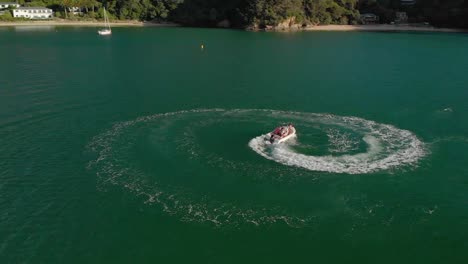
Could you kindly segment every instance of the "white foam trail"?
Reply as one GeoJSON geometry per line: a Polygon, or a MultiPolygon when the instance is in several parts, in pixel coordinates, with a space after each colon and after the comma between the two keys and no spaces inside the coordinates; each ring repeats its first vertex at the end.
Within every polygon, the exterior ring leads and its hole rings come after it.
{"type": "MultiPolygon", "coordinates": [[[[329,123],[331,119],[335,125],[340,125],[353,130],[358,133],[362,133],[363,139],[368,145],[368,149],[365,153],[361,153],[353,155],[334,156],[330,155],[322,156],[311,156],[298,153],[286,144],[272,145],[265,141],[265,135],[258,136],[249,142],[249,146],[256,152],[267,159],[275,161],[285,165],[299,167],[313,171],[355,174],[371,173],[382,170],[386,170],[400,166],[414,164],[426,154],[424,144],[413,134],[406,130],[399,129],[390,125],[380,124],[375,122],[353,117],[341,117],[329,115],[325,115],[320,118],[315,114],[310,122],[325,122],[329,123]]],[[[303,121],[307,122],[307,117],[303,121]]]]}
{"type": "MultiPolygon", "coordinates": [[[[293,227],[300,227],[310,221],[309,217],[299,217],[290,215],[276,208],[262,208],[254,205],[250,208],[240,208],[233,204],[218,201],[204,197],[200,199],[195,198],[186,190],[171,186],[161,186],[158,182],[148,183],[143,172],[125,163],[125,155],[128,145],[134,144],[134,138],[125,138],[132,127],[167,118],[174,118],[196,113],[228,113],[222,109],[200,109],[167,113],[141,117],[134,120],[117,123],[109,130],[93,138],[87,147],[98,155],[96,159],[88,162],[88,169],[95,169],[98,177],[98,189],[105,189],[107,184],[118,186],[144,199],[145,204],[155,204],[160,206],[161,210],[170,215],[177,215],[182,221],[210,223],[216,226],[235,226],[247,223],[255,226],[281,222],[293,227]]],[[[235,114],[241,112],[234,110],[235,114]]]]}
{"type": "MultiPolygon", "coordinates": [[[[368,173],[416,163],[426,152],[423,144],[412,132],[354,117],[340,117],[327,114],[319,114],[265,110],[240,110],[202,109],[159,114],[141,117],[134,120],[117,123],[109,130],[93,138],[87,147],[97,154],[96,159],[89,162],[88,168],[95,169],[98,177],[98,188],[105,188],[105,185],[115,185],[144,198],[146,203],[159,205],[162,210],[171,215],[176,215],[184,221],[208,222],[217,225],[236,225],[247,223],[257,225],[283,222],[290,226],[301,227],[314,220],[314,216],[295,216],[280,208],[263,208],[254,204],[249,208],[240,208],[230,202],[216,201],[205,196],[198,198],[190,194],[190,190],[182,190],[176,186],[161,186],[158,181],[148,182],[143,171],[127,163],[128,151],[134,144],[137,137],[133,134],[141,127],[151,126],[154,121],[158,125],[170,123],[179,118],[196,115],[201,119],[215,115],[219,120],[254,117],[254,121],[267,120],[278,118],[296,121],[297,125],[318,124],[324,126],[342,127],[360,134],[368,146],[367,152],[352,155],[330,156],[311,156],[298,153],[287,144],[274,145],[266,144],[263,135],[250,140],[249,145],[254,151],[266,158],[286,165],[300,167],[310,170],[353,174],[360,173],[368,173]]],[[[193,158],[203,154],[194,143],[189,130],[177,142],[176,147],[190,151],[193,158]]],[[[224,166],[231,161],[230,167],[235,168],[236,162],[219,157],[224,166]]],[[[345,153],[351,149],[346,145],[340,151],[345,153]]],[[[247,163],[242,167],[249,168],[247,163]]],[[[296,144],[301,145],[300,139],[296,144]]]]}

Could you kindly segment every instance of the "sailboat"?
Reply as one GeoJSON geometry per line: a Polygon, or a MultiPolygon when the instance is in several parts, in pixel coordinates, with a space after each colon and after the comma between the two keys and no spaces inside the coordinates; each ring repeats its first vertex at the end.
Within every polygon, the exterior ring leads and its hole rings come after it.
{"type": "Polygon", "coordinates": [[[101,35],[111,35],[112,33],[112,31],[110,27],[109,21],[105,8],[103,8],[103,9],[105,24],[103,29],[98,30],[98,34],[101,35]]]}

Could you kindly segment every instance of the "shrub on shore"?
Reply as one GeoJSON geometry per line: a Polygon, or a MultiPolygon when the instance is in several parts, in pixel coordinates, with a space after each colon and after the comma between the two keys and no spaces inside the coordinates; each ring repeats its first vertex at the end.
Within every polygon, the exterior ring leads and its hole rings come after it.
{"type": "Polygon", "coordinates": [[[12,12],[6,11],[1,15],[0,16],[0,21],[13,21],[15,20],[11,13],[12,12]]]}
{"type": "Polygon", "coordinates": [[[6,10],[1,16],[0,14],[0,21],[9,22],[20,21],[24,21],[28,19],[22,18],[17,18],[13,17],[13,16],[10,10],[6,10]]]}

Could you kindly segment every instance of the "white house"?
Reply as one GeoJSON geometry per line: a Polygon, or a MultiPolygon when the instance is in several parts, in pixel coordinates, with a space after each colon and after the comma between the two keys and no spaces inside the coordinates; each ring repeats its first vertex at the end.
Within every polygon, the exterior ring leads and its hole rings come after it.
{"type": "Polygon", "coordinates": [[[408,21],[408,16],[406,12],[396,12],[396,17],[395,22],[398,23],[402,24],[403,23],[407,23],[408,21]]]}
{"type": "Polygon", "coordinates": [[[6,9],[10,7],[12,7],[16,8],[20,7],[20,4],[13,2],[0,2],[0,10],[2,9],[6,9]]]}
{"type": "Polygon", "coordinates": [[[68,9],[68,13],[69,12],[75,15],[80,15],[84,12],[82,12],[82,8],[80,7],[69,7],[68,9]]]}
{"type": "Polygon", "coordinates": [[[15,18],[19,18],[40,19],[46,19],[51,18],[53,17],[53,13],[52,9],[47,8],[43,7],[20,7],[13,10],[13,15],[15,18]]]}
{"type": "Polygon", "coordinates": [[[379,16],[376,15],[372,13],[364,13],[366,14],[361,14],[360,19],[361,17],[361,22],[364,24],[374,24],[379,22],[379,16]]]}

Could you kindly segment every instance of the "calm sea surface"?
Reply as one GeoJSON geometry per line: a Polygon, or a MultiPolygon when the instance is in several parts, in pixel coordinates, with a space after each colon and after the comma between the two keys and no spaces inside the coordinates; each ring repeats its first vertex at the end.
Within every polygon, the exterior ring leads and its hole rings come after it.
{"type": "Polygon", "coordinates": [[[453,34],[325,32],[295,33],[259,33],[225,30],[177,28],[115,28],[111,37],[99,37],[94,28],[0,28],[0,253],[0,263],[467,263],[468,252],[468,35],[453,34]],[[293,122],[298,132],[297,139],[275,147],[265,143],[262,135],[284,122],[293,122]]]}

